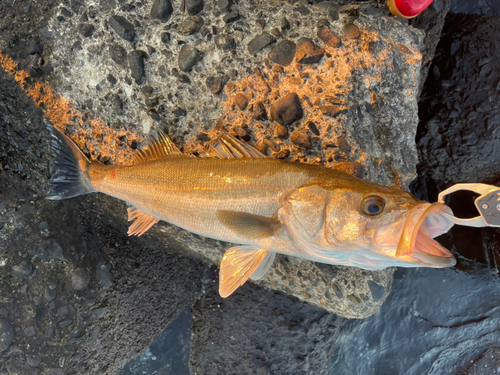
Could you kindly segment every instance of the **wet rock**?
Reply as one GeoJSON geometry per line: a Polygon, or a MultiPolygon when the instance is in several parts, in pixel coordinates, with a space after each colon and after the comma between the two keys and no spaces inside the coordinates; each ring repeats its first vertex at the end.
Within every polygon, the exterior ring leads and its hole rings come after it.
{"type": "Polygon", "coordinates": [[[96,277],[99,283],[104,290],[108,290],[112,287],[113,277],[111,271],[111,265],[107,264],[103,262],[99,262],[96,266],[96,277]]]}
{"type": "Polygon", "coordinates": [[[78,30],[78,31],[83,37],[88,38],[92,36],[95,30],[95,26],[93,24],[89,23],[83,23],[79,25],[78,30]]]}
{"type": "Polygon", "coordinates": [[[184,0],[185,9],[188,14],[193,15],[197,14],[198,13],[202,10],[204,5],[203,0],[184,0]]]}
{"type": "Polygon", "coordinates": [[[253,55],[257,53],[267,46],[268,46],[276,42],[275,38],[269,34],[265,32],[257,36],[248,43],[247,48],[249,53],[253,55]]]}
{"type": "Polygon", "coordinates": [[[282,66],[287,66],[291,64],[295,56],[296,50],[296,45],[293,41],[285,40],[279,43],[269,52],[268,57],[271,61],[282,66]]]}
{"type": "Polygon", "coordinates": [[[317,46],[311,39],[302,37],[298,40],[296,48],[296,58],[297,62],[305,65],[310,64],[315,64],[319,62],[323,58],[325,51],[324,49],[317,46]]]}
{"type": "Polygon", "coordinates": [[[30,41],[27,50],[27,55],[37,53],[42,54],[43,52],[43,46],[42,42],[39,37],[35,36],[34,36],[30,38],[30,41]]]}
{"type": "Polygon", "coordinates": [[[163,22],[167,22],[170,18],[173,12],[173,10],[172,5],[170,0],[154,0],[151,10],[150,16],[154,19],[158,19],[163,22]]]}
{"type": "Polygon", "coordinates": [[[311,146],[310,136],[306,133],[300,129],[297,129],[296,131],[292,133],[291,138],[291,142],[302,148],[310,148],[311,146]]]}
{"type": "Polygon", "coordinates": [[[145,65],[144,61],[147,55],[144,51],[138,50],[134,50],[128,54],[128,59],[129,65],[131,72],[132,77],[138,85],[143,85],[146,81],[146,76],[145,65]]]}
{"type": "Polygon", "coordinates": [[[184,72],[188,72],[192,70],[192,69],[201,58],[200,52],[195,48],[187,44],[182,46],[178,56],[178,65],[180,69],[184,72]]]}
{"type": "Polygon", "coordinates": [[[38,248],[38,255],[39,259],[46,261],[53,259],[62,258],[63,256],[63,252],[61,247],[56,241],[52,239],[42,241],[38,248]]]}
{"type": "Polygon", "coordinates": [[[258,101],[260,102],[255,103],[253,110],[254,110],[254,119],[260,121],[265,121],[268,119],[268,115],[265,107],[262,101],[258,101]]]}
{"type": "Polygon", "coordinates": [[[135,27],[125,18],[121,16],[115,15],[109,18],[108,23],[119,36],[125,40],[129,41],[133,41],[136,35],[135,31],[135,27]]]}
{"type": "Polygon", "coordinates": [[[289,136],[288,129],[284,126],[280,124],[279,123],[276,127],[276,136],[281,139],[287,139],[289,136]]]}
{"type": "Polygon", "coordinates": [[[0,352],[7,350],[15,338],[15,332],[13,328],[9,322],[5,319],[0,319],[0,352]]]}
{"type": "Polygon", "coordinates": [[[204,24],[204,21],[202,17],[198,16],[190,16],[185,19],[185,20],[181,22],[177,28],[177,32],[182,35],[187,36],[192,35],[198,32],[204,24]]]}
{"type": "Polygon", "coordinates": [[[39,355],[35,354],[28,354],[27,357],[27,361],[28,365],[32,367],[36,367],[40,365],[41,361],[41,359],[39,355]]]}
{"type": "Polygon", "coordinates": [[[234,10],[228,13],[223,17],[223,21],[227,24],[234,22],[240,19],[241,17],[238,11],[236,10],[234,10]]]}
{"type": "Polygon", "coordinates": [[[359,38],[360,34],[360,30],[359,29],[356,25],[352,24],[348,24],[344,26],[343,31],[344,37],[348,39],[355,39],[359,38]]]}
{"type": "Polygon", "coordinates": [[[291,93],[280,99],[272,105],[270,111],[271,115],[271,119],[277,122],[282,125],[289,125],[303,116],[303,110],[298,95],[294,93],[291,93]]]}
{"type": "Polygon", "coordinates": [[[319,29],[318,30],[317,35],[320,40],[321,40],[327,45],[331,47],[336,48],[340,47],[342,45],[341,38],[337,36],[334,32],[327,27],[323,27],[319,29]]]}
{"type": "Polygon", "coordinates": [[[219,48],[225,51],[228,51],[236,49],[236,41],[230,36],[226,34],[222,34],[215,37],[215,42],[218,48],[219,48]]]}
{"type": "Polygon", "coordinates": [[[109,49],[110,55],[113,61],[122,66],[126,64],[127,57],[127,53],[125,49],[121,46],[116,44],[109,47],[109,49]]]}
{"type": "Polygon", "coordinates": [[[12,269],[14,273],[18,278],[22,279],[30,275],[33,271],[33,267],[30,261],[26,260],[23,261],[17,265],[13,266],[12,269]]]}
{"type": "Polygon", "coordinates": [[[57,292],[56,290],[51,288],[48,286],[45,288],[44,297],[47,302],[51,302],[52,301],[56,298],[57,292]]]}
{"type": "Polygon", "coordinates": [[[243,93],[239,93],[235,95],[234,101],[237,107],[242,111],[246,110],[249,101],[248,97],[244,94],[243,93]]]}
{"type": "Polygon", "coordinates": [[[206,85],[209,90],[214,94],[217,94],[221,92],[224,86],[224,82],[222,78],[220,77],[215,77],[211,76],[206,78],[206,85]]]}
{"type": "Polygon", "coordinates": [[[72,273],[71,280],[72,286],[74,290],[78,291],[82,290],[87,287],[90,282],[90,276],[86,270],[82,269],[78,269],[72,273]]]}
{"type": "Polygon", "coordinates": [[[30,326],[24,329],[24,334],[29,337],[34,336],[36,332],[34,327],[32,326],[30,326]]]}
{"type": "Polygon", "coordinates": [[[232,0],[218,0],[217,3],[218,6],[221,12],[228,12],[233,5],[234,1],[232,0]]]}

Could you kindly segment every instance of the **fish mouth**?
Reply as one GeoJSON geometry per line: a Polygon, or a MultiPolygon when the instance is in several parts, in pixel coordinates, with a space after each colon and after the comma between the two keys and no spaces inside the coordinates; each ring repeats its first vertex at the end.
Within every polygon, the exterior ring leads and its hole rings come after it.
{"type": "Polygon", "coordinates": [[[392,248],[392,254],[394,254],[394,248],[397,242],[396,253],[390,257],[405,263],[409,263],[414,266],[435,267],[440,268],[453,266],[456,264],[456,260],[452,253],[433,239],[448,231],[455,224],[446,217],[446,214],[453,215],[451,209],[443,203],[421,203],[412,208],[403,225],[403,221],[378,229],[375,234],[376,240],[392,248]]]}

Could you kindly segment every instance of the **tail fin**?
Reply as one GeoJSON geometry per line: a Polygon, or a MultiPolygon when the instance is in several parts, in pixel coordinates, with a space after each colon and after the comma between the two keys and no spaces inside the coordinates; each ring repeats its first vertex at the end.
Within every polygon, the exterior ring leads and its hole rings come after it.
{"type": "Polygon", "coordinates": [[[56,172],[52,174],[49,184],[49,190],[47,199],[53,200],[57,200],[69,198],[94,192],[92,185],[85,175],[90,162],[77,146],[66,136],[58,130],[50,123],[46,122],[46,125],[49,131],[51,145],[55,159],[56,172]]]}

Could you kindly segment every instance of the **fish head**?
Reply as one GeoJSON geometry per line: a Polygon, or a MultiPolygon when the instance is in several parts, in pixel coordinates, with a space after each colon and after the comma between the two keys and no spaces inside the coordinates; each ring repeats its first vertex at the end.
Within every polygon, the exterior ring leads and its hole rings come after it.
{"type": "Polygon", "coordinates": [[[452,253],[432,239],[450,230],[453,224],[443,213],[452,214],[451,209],[442,203],[431,203],[419,200],[409,193],[401,190],[360,181],[350,186],[343,186],[336,189],[313,184],[301,187],[289,193],[283,200],[280,215],[290,234],[305,258],[325,263],[355,266],[371,270],[381,269],[392,266],[411,267],[452,267],[456,262],[452,253]]]}

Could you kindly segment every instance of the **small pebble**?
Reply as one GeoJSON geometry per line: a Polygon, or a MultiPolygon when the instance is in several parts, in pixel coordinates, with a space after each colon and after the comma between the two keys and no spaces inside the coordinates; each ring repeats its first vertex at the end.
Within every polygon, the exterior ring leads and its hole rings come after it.
{"type": "Polygon", "coordinates": [[[81,290],[88,286],[90,282],[90,276],[86,270],[80,268],[73,272],[71,279],[73,289],[77,291],[81,290]]]}
{"type": "Polygon", "coordinates": [[[277,101],[272,105],[270,110],[271,114],[271,118],[276,121],[282,125],[288,125],[299,119],[303,116],[303,110],[298,95],[295,93],[290,93],[277,101]]]}
{"type": "Polygon", "coordinates": [[[39,355],[35,354],[31,354],[27,355],[27,362],[29,366],[33,367],[37,367],[41,363],[41,359],[39,355]]]}
{"type": "Polygon", "coordinates": [[[15,332],[13,328],[9,322],[5,319],[0,319],[0,352],[7,350],[15,338],[15,332]]]}
{"type": "Polygon", "coordinates": [[[32,326],[25,328],[24,331],[25,334],[30,337],[34,335],[35,335],[36,331],[35,333],[35,328],[32,326]]]}
{"type": "Polygon", "coordinates": [[[48,230],[49,228],[49,226],[47,222],[46,221],[43,221],[39,224],[38,228],[41,230],[48,230]]]}
{"type": "Polygon", "coordinates": [[[246,95],[242,93],[239,93],[235,95],[234,101],[237,107],[242,111],[246,110],[249,100],[246,95]]]}
{"type": "Polygon", "coordinates": [[[355,39],[359,38],[360,34],[360,30],[359,29],[356,25],[352,24],[346,24],[348,25],[344,26],[343,32],[345,37],[348,39],[355,39]]]}
{"type": "Polygon", "coordinates": [[[23,261],[17,265],[13,266],[12,269],[15,275],[21,279],[22,279],[30,275],[33,271],[33,267],[30,261],[26,260],[23,261]]]}

